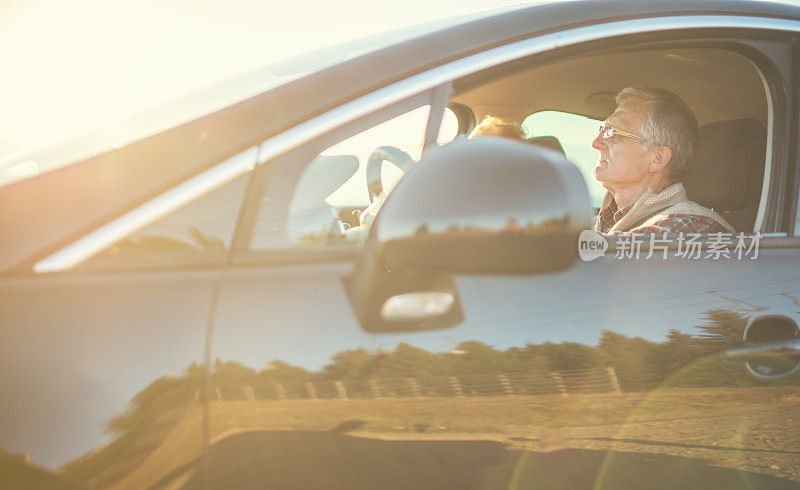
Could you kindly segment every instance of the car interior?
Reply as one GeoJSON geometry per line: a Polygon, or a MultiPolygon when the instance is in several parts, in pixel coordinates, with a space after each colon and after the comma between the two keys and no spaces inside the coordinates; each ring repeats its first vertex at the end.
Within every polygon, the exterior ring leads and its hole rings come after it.
{"type": "MultiPolygon", "coordinates": [[[[485,116],[495,116],[521,125],[528,143],[562,153],[580,168],[589,187],[604,192],[590,175],[597,156],[590,147],[593,135],[573,135],[545,124],[527,123],[538,115],[553,113],[599,124],[614,109],[616,93],[627,86],[651,86],[669,89],[683,98],[697,116],[699,130],[695,165],[683,181],[689,198],[720,213],[739,232],[754,232],[762,192],[765,168],[769,163],[766,159],[768,107],[763,76],[751,59],[729,48],[715,45],[710,47],[624,48],[535,63],[522,60],[456,80],[448,108],[458,121],[458,133],[465,137],[485,116]],[[567,149],[570,145],[581,147],[583,156],[567,149]]],[[[339,209],[338,216],[347,227],[358,227],[357,215],[363,208],[348,206],[339,209]]],[[[594,198],[595,212],[600,204],[594,198]]]]}

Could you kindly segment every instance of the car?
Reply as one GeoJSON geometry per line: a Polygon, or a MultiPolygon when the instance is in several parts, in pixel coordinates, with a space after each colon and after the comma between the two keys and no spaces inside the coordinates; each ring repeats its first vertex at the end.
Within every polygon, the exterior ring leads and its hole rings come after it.
{"type": "Polygon", "coordinates": [[[317,56],[269,67],[269,88],[184,123],[155,127],[123,142],[83,139],[28,155],[9,164],[48,169],[37,175],[7,181],[0,189],[0,329],[0,474],[6,488],[797,488],[800,483],[800,354],[800,156],[800,6],[786,3],[736,0],[584,1],[517,7],[401,32],[339,48],[340,57],[317,56]],[[590,174],[598,159],[590,144],[621,88],[650,85],[675,91],[693,110],[700,125],[696,169],[684,182],[690,197],[726,217],[737,233],[696,236],[693,245],[652,235],[603,236],[589,231],[605,191],[590,174]],[[486,114],[518,121],[527,141],[466,137],[486,114]]]}

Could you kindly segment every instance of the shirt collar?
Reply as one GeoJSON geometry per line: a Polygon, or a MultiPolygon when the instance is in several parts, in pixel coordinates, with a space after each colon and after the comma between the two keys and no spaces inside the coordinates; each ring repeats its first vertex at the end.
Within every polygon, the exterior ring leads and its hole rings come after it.
{"type": "MultiPolygon", "coordinates": [[[[632,209],[633,205],[629,205],[622,208],[617,209],[613,214],[613,218],[614,222],[618,222],[619,221],[632,209]]],[[[616,207],[616,204],[613,206],[616,207]]]]}

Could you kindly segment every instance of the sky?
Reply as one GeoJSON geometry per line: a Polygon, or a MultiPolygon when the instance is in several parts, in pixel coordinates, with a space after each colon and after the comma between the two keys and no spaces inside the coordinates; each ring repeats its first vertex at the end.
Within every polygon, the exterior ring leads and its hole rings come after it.
{"type": "Polygon", "coordinates": [[[312,0],[289,2],[243,0],[211,1],[195,0],[4,0],[0,5],[0,160],[109,123],[177,96],[246,73],[277,60],[368,35],[438,19],[520,4],[520,0],[405,0],[401,2],[343,0],[335,2],[312,0]]]}

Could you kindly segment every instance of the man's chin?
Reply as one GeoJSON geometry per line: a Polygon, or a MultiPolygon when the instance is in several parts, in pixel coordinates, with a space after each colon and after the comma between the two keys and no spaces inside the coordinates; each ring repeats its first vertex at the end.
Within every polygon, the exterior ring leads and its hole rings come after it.
{"type": "Polygon", "coordinates": [[[592,170],[592,175],[595,180],[602,183],[607,169],[607,163],[599,162],[592,170]]]}
{"type": "Polygon", "coordinates": [[[607,177],[606,166],[598,164],[597,166],[593,168],[592,173],[593,178],[604,188],[609,191],[610,189],[607,177]]]}

